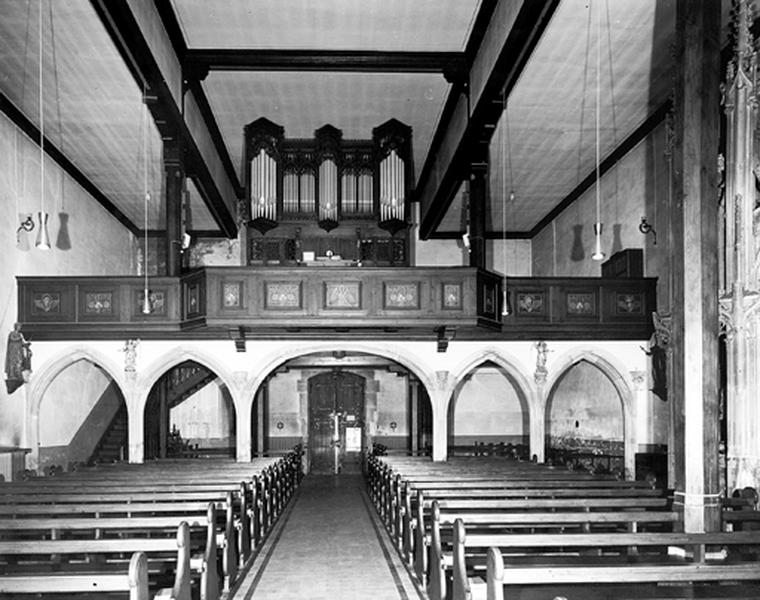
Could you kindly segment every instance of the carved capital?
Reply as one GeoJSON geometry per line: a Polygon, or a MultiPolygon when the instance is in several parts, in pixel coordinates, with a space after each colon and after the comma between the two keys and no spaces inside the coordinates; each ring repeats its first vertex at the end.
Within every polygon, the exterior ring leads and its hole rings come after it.
{"type": "Polygon", "coordinates": [[[448,370],[441,370],[435,372],[436,378],[436,384],[439,390],[445,390],[447,386],[450,373],[448,370]]]}

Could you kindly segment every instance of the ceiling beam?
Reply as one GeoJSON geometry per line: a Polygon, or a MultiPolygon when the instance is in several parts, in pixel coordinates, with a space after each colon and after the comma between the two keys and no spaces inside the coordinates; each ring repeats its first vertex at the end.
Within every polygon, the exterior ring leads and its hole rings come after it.
{"type": "MultiPolygon", "coordinates": [[[[199,187],[209,212],[225,235],[231,238],[237,236],[236,215],[232,213],[183,116],[182,111],[175,100],[155,56],[126,0],[89,0],[125,64],[132,74],[138,87],[157,99],[147,104],[161,135],[166,138],[180,137],[185,144],[185,166],[187,173],[200,183],[199,187]]],[[[235,188],[236,180],[230,184],[235,188]]]]}
{"type": "Polygon", "coordinates": [[[524,0],[518,3],[508,0],[501,0],[494,11],[494,15],[477,52],[468,78],[467,93],[458,99],[458,104],[447,122],[440,121],[439,127],[444,128],[445,134],[433,136],[440,141],[432,147],[416,190],[416,198],[420,203],[420,237],[426,240],[443,219],[460,184],[466,173],[468,158],[475,147],[489,139],[502,111],[502,98],[509,93],[519,78],[535,47],[559,4],[559,0],[524,0]]]}
{"type": "Polygon", "coordinates": [[[186,88],[190,90],[194,97],[213,143],[228,177],[234,186],[237,197],[242,198],[245,192],[234,166],[231,157],[200,81],[191,77],[185,71],[184,65],[188,49],[172,4],[163,0],[154,0],[154,4],[177,56],[183,66],[183,77],[186,88]]]}
{"type": "MultiPolygon", "coordinates": [[[[116,206],[92,181],[89,177],[76,167],[46,135],[43,140],[44,152],[53,159],[66,174],[70,177],[101,205],[107,211],[136,237],[140,234],[140,228],[124,214],[116,206]]],[[[40,138],[40,129],[25,116],[4,94],[0,91],[0,110],[22,131],[35,143],[39,146],[40,138]]]]}
{"type": "Polygon", "coordinates": [[[466,73],[467,65],[464,52],[404,52],[382,51],[328,50],[233,49],[188,49],[182,68],[191,76],[203,81],[210,70],[227,71],[315,71],[374,72],[438,73],[454,76],[457,72],[466,73]]]}

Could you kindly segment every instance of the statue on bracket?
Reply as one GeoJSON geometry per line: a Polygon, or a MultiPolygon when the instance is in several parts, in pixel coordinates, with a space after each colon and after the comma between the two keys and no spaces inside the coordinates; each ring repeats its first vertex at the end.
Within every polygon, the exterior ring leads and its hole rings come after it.
{"type": "Polygon", "coordinates": [[[22,332],[20,323],[15,323],[13,330],[8,336],[5,365],[7,393],[11,394],[24,384],[29,381],[31,373],[31,362],[32,352],[30,346],[32,344],[25,339],[22,332]]]}

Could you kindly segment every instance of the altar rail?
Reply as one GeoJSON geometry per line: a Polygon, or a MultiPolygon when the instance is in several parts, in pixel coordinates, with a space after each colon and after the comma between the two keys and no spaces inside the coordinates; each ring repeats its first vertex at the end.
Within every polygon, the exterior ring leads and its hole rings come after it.
{"type": "Polygon", "coordinates": [[[60,339],[191,338],[216,339],[220,337],[245,338],[245,332],[255,332],[257,336],[309,338],[330,335],[370,338],[435,339],[446,344],[450,339],[646,339],[652,334],[651,314],[655,309],[655,279],[547,278],[511,278],[506,281],[510,315],[502,316],[503,279],[496,274],[470,267],[437,267],[397,268],[334,266],[313,266],[288,268],[209,267],[188,272],[179,277],[149,277],[148,284],[149,313],[143,314],[145,281],[142,277],[18,277],[18,316],[29,339],[60,339]]]}

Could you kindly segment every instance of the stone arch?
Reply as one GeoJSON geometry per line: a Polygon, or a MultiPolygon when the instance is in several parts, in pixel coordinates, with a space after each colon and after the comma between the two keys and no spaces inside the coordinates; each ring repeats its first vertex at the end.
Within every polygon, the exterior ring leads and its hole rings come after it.
{"type": "Polygon", "coordinates": [[[104,354],[87,346],[76,346],[64,350],[46,360],[42,368],[36,371],[30,383],[29,395],[30,401],[28,407],[26,437],[30,450],[30,465],[34,470],[39,463],[39,451],[40,437],[39,420],[41,403],[45,393],[51,384],[65,369],[82,360],[87,361],[100,368],[112,379],[124,398],[128,413],[131,409],[125,389],[125,385],[122,369],[104,354]]]}
{"type": "Polygon", "coordinates": [[[536,454],[534,447],[537,443],[536,437],[541,437],[540,443],[543,444],[542,436],[538,436],[536,427],[543,415],[539,397],[536,386],[520,366],[521,362],[510,353],[496,350],[492,348],[486,348],[469,357],[457,367],[449,381],[445,391],[446,395],[443,415],[447,417],[454,396],[454,392],[467,375],[483,364],[490,362],[495,364],[506,373],[507,377],[515,388],[517,393],[523,397],[527,405],[529,429],[529,439],[531,455],[536,454]]]}
{"type": "Polygon", "coordinates": [[[548,378],[546,387],[547,393],[541,400],[542,407],[541,418],[544,422],[547,416],[548,401],[554,392],[558,383],[570,368],[582,362],[586,362],[598,368],[609,380],[616,391],[621,404],[623,422],[624,466],[626,478],[633,478],[635,474],[635,456],[636,448],[634,398],[631,385],[625,375],[626,371],[614,356],[598,348],[575,348],[558,357],[551,366],[552,375],[548,378]]]}
{"type": "Polygon", "coordinates": [[[132,400],[134,410],[131,412],[129,424],[130,454],[130,462],[143,462],[145,450],[144,429],[144,414],[150,391],[163,374],[186,361],[193,361],[212,371],[229,391],[238,425],[238,460],[245,460],[245,456],[240,456],[240,414],[241,406],[239,388],[234,379],[224,365],[212,355],[196,347],[184,346],[172,348],[149,363],[138,376],[134,389],[134,394],[132,400]]]}
{"type": "MultiPolygon", "coordinates": [[[[425,367],[416,355],[405,351],[397,345],[393,346],[379,343],[368,343],[352,341],[341,341],[339,345],[334,342],[316,342],[287,345],[268,355],[266,362],[257,363],[255,373],[250,373],[245,385],[241,389],[241,410],[238,423],[250,423],[256,393],[268,375],[289,360],[315,353],[339,350],[364,353],[393,360],[407,369],[418,378],[427,391],[430,399],[433,422],[437,422],[440,406],[436,401],[438,388],[435,379],[435,373],[425,367]]],[[[240,440],[244,439],[241,431],[238,435],[238,456],[250,452],[251,428],[245,431],[248,447],[243,447],[240,440]]],[[[434,454],[436,449],[434,424],[434,454]]]]}

